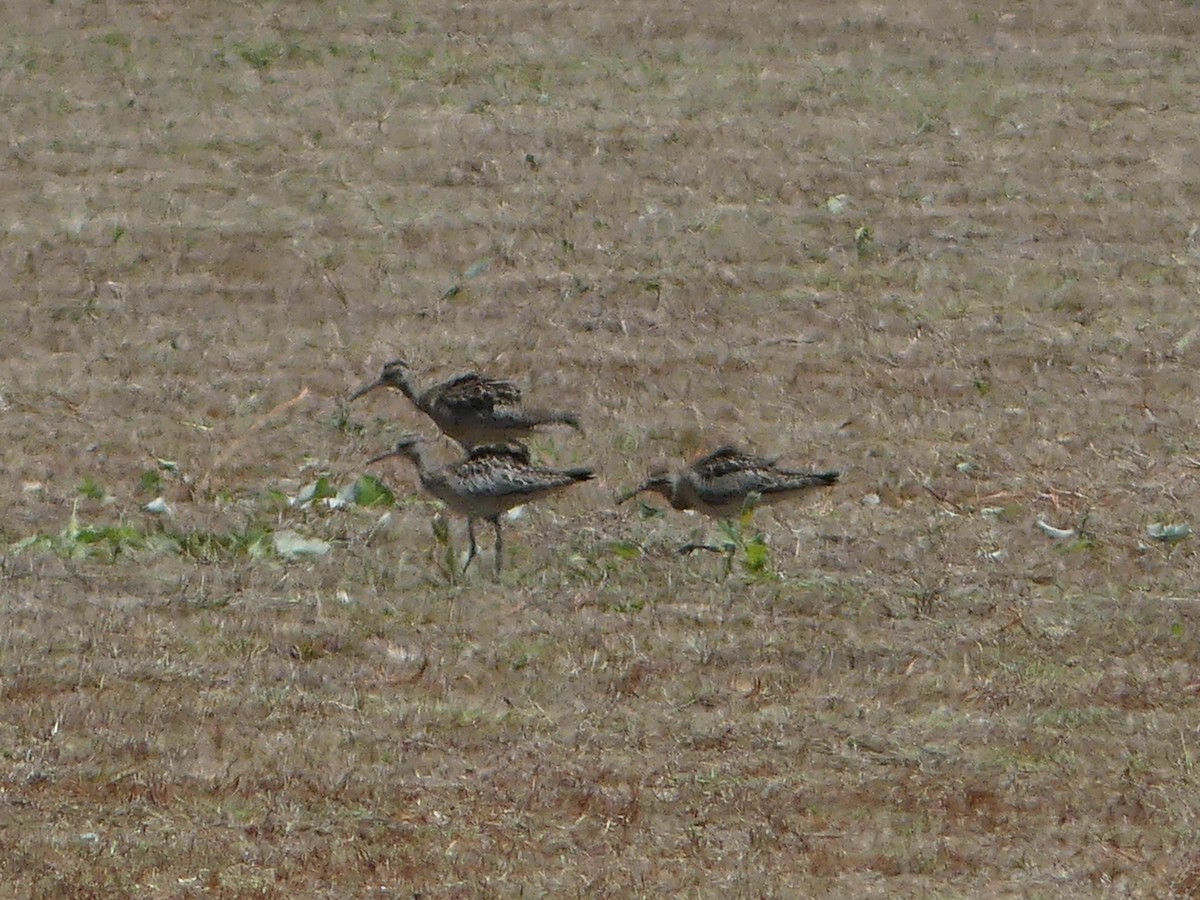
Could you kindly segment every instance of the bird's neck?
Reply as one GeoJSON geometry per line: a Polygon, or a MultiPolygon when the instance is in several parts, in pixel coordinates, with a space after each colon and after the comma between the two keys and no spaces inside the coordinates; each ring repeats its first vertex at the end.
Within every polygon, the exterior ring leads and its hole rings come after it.
{"type": "Polygon", "coordinates": [[[419,479],[423,488],[429,493],[446,503],[453,504],[455,493],[450,484],[450,477],[446,471],[437,467],[431,467],[427,463],[423,448],[414,446],[410,457],[417,466],[419,479]]]}
{"type": "Polygon", "coordinates": [[[690,478],[676,474],[671,477],[665,495],[673,508],[680,510],[692,509],[698,499],[698,493],[697,486],[690,478]]]}
{"type": "Polygon", "coordinates": [[[427,460],[425,448],[419,444],[415,444],[404,449],[403,453],[404,457],[414,464],[422,481],[431,473],[427,460]]]}
{"type": "Polygon", "coordinates": [[[393,384],[411,401],[416,405],[421,406],[419,394],[412,382],[411,377],[408,372],[404,371],[397,374],[393,377],[393,384]]]}
{"type": "Polygon", "coordinates": [[[418,444],[408,449],[407,455],[417,468],[420,481],[424,487],[436,496],[442,496],[442,490],[446,485],[448,480],[446,475],[441,469],[431,466],[428,461],[425,448],[418,444]]]}

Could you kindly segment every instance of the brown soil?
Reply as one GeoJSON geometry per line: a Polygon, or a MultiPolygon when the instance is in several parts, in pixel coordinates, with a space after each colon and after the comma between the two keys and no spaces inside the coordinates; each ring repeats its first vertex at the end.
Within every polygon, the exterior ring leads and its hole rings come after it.
{"type": "Polygon", "coordinates": [[[1196,538],[1156,540],[1156,528],[1195,524],[1197,344],[1198,15],[1191,3],[1028,3],[997,11],[959,3],[372,3],[59,3],[9,3],[0,80],[4,128],[0,257],[0,504],[0,881],[13,896],[1041,896],[1200,896],[1196,728],[1200,640],[1196,538]],[[541,460],[596,467],[601,478],[506,525],[505,575],[492,582],[488,553],[464,579],[452,578],[430,524],[436,513],[401,463],[378,468],[399,499],[395,509],[287,505],[320,476],[342,489],[400,433],[430,428],[398,395],[343,399],[398,354],[428,381],[473,366],[520,381],[536,401],[579,409],[587,433],[549,432],[532,445],[541,460]],[[718,557],[676,557],[674,545],[717,528],[684,515],[613,506],[612,495],[664,460],[675,464],[725,440],[845,474],[836,490],[755,517],[771,550],[757,569],[754,541],[735,549],[728,579],[718,557]],[[327,555],[287,561],[270,550],[282,530],[330,542],[327,555]],[[162,495],[172,515],[143,508],[162,495]]]}

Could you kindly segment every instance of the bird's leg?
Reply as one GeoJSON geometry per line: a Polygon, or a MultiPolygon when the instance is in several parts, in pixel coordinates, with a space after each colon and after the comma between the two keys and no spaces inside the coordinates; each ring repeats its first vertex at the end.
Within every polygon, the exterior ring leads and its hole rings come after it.
{"type": "Polygon", "coordinates": [[[726,580],[732,572],[735,548],[731,545],[719,546],[702,543],[691,542],[681,546],[676,552],[680,555],[685,555],[700,550],[721,554],[723,562],[721,580],[726,580]]]}
{"type": "Polygon", "coordinates": [[[680,546],[676,551],[678,555],[687,555],[699,550],[716,553],[721,552],[721,547],[702,541],[704,528],[696,528],[691,533],[692,540],[680,546]]]}
{"type": "Polygon", "coordinates": [[[686,555],[699,550],[718,553],[723,552],[723,548],[709,544],[689,542],[680,546],[676,552],[680,555],[686,555]]]}
{"type": "Polygon", "coordinates": [[[464,574],[475,556],[477,551],[477,547],[474,526],[474,518],[468,517],[469,550],[467,558],[463,566],[463,572],[464,574]]]}
{"type": "Polygon", "coordinates": [[[457,560],[450,534],[450,530],[447,518],[442,512],[437,512],[432,521],[432,531],[437,545],[441,551],[442,558],[445,563],[445,567],[452,581],[456,581],[458,577],[456,564],[457,560]]]}
{"type": "Polygon", "coordinates": [[[494,526],[496,535],[495,548],[495,575],[498,580],[501,570],[502,550],[503,543],[502,540],[502,533],[499,515],[491,520],[494,526]]]}

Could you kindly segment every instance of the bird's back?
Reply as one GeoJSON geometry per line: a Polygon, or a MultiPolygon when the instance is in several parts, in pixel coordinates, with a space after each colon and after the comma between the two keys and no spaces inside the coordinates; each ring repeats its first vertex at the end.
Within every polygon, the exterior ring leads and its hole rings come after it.
{"type": "Polygon", "coordinates": [[[734,515],[742,509],[750,496],[757,495],[760,503],[771,503],[810,489],[835,483],[840,475],[836,472],[810,472],[782,469],[776,465],[776,458],[755,457],[727,445],[698,460],[679,477],[675,491],[678,505],[682,504],[718,516],[734,515]]]}
{"type": "Polygon", "coordinates": [[[471,514],[484,517],[502,512],[581,481],[589,480],[595,475],[588,469],[555,470],[531,465],[528,449],[518,442],[475,446],[465,458],[447,471],[452,487],[468,502],[474,505],[477,510],[471,514]]]}
{"type": "Polygon", "coordinates": [[[465,458],[463,464],[474,461],[491,461],[491,464],[515,467],[531,467],[531,459],[528,447],[519,442],[513,441],[477,445],[469,449],[465,458]]]}
{"type": "Polygon", "coordinates": [[[731,445],[725,445],[692,463],[690,470],[700,479],[712,479],[751,470],[769,468],[775,464],[777,457],[768,458],[755,456],[746,453],[731,445]]]}
{"type": "Polygon", "coordinates": [[[471,371],[454,377],[426,392],[423,399],[427,411],[446,434],[467,448],[485,444],[527,437],[538,425],[559,423],[578,428],[578,418],[572,413],[528,409],[522,405],[522,391],[511,381],[496,379],[471,371]]]}
{"type": "Polygon", "coordinates": [[[521,389],[511,381],[492,378],[474,371],[469,371],[455,376],[430,389],[425,393],[431,402],[452,413],[466,416],[486,413],[498,407],[519,405],[522,398],[521,389]]]}

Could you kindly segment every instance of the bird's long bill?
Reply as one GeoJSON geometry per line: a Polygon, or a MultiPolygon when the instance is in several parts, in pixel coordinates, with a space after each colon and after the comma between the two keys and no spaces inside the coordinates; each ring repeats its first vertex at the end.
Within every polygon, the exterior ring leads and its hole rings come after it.
{"type": "Polygon", "coordinates": [[[385,385],[382,379],[378,379],[367,384],[355,391],[349,396],[349,400],[353,401],[385,385]]]}
{"type": "Polygon", "coordinates": [[[616,504],[619,505],[624,503],[646,490],[649,486],[649,482],[643,482],[635,488],[625,491],[619,494],[616,499],[616,504]]]}
{"type": "Polygon", "coordinates": [[[393,449],[368,460],[365,465],[370,465],[401,455],[397,449],[393,449]]]}

